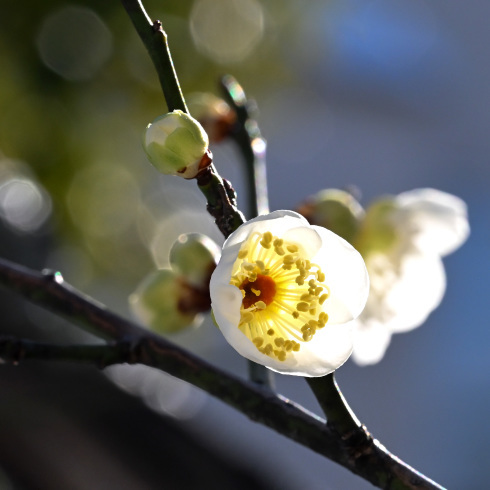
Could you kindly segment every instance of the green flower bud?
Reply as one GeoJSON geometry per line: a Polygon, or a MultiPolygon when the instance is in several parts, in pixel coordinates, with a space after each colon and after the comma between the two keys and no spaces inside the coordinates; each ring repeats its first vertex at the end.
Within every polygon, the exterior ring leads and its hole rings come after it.
{"type": "Polygon", "coordinates": [[[172,333],[194,324],[198,318],[195,311],[188,311],[185,303],[188,296],[188,287],[172,270],[162,269],[151,273],[140,283],[134,293],[130,295],[129,300],[130,307],[136,318],[151,329],[160,333],[172,333]]]}
{"type": "Polygon", "coordinates": [[[196,177],[200,171],[211,164],[210,153],[208,149],[209,141],[207,134],[199,122],[179,109],[156,118],[154,122],[148,125],[144,137],[144,149],[150,161],[162,174],[177,175],[188,179],[196,177]]]}
{"type": "Polygon", "coordinates": [[[224,100],[210,93],[204,93],[198,92],[190,95],[187,99],[187,104],[191,113],[202,125],[209,136],[209,140],[214,143],[221,141],[230,134],[236,119],[236,114],[224,100]]]}
{"type": "Polygon", "coordinates": [[[396,244],[398,238],[396,224],[394,221],[394,212],[397,208],[395,198],[388,196],[375,201],[367,208],[364,220],[355,241],[354,245],[364,257],[373,252],[386,252],[396,244]]]}
{"type": "Polygon", "coordinates": [[[298,207],[297,211],[301,214],[313,225],[321,226],[332,231],[352,244],[359,229],[364,213],[363,208],[351,194],[345,191],[336,189],[326,189],[314,195],[308,199],[298,207]]]}
{"type": "Polygon", "coordinates": [[[210,277],[216,266],[217,261],[219,257],[219,250],[217,245],[208,237],[199,233],[181,234],[178,239],[173,245],[170,251],[169,259],[173,271],[182,276],[188,284],[199,288],[208,289],[210,277]]]}

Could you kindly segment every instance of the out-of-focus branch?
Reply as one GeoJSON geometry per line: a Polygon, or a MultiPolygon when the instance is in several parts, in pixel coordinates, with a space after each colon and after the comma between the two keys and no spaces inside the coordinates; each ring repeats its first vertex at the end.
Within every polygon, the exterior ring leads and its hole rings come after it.
{"type": "Polygon", "coordinates": [[[4,338],[0,341],[0,358],[5,362],[16,363],[29,358],[71,361],[102,366],[122,362],[143,364],[160,369],[200,388],[243,413],[251,419],[269,427],[289,438],[340,464],[379,487],[387,489],[442,489],[438,485],[403,463],[372,438],[363,428],[348,438],[340,437],[339,433],[319,418],[297,405],[265,388],[249,383],[220,370],[194,355],[112,312],[99,303],[81,293],[63,281],[61,274],[50,272],[39,273],[0,258],[0,284],[41,306],[63,316],[78,325],[104,338],[112,339],[113,343],[91,346],[59,346],[34,343],[18,339],[4,338]]]}
{"type": "Polygon", "coordinates": [[[244,91],[236,79],[229,74],[221,78],[221,84],[225,97],[237,115],[236,128],[230,135],[236,143],[239,148],[244,160],[249,193],[249,214],[251,218],[268,213],[269,209],[266,174],[266,163],[265,159],[266,151],[266,141],[262,136],[256,120],[251,116],[247,99],[244,91]]]}

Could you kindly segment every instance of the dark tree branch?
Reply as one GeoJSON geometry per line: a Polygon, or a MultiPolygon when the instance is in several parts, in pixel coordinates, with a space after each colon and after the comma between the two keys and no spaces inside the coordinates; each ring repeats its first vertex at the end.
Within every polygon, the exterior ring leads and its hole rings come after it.
{"type": "Polygon", "coordinates": [[[29,358],[71,361],[90,364],[100,367],[122,362],[143,364],[157,368],[202,389],[256,421],[336,462],[381,488],[390,489],[442,489],[438,485],[403,463],[372,438],[362,426],[347,438],[341,437],[335,429],[303,408],[265,388],[246,382],[215,367],[194,355],[112,312],[94,300],[84,295],[63,281],[61,274],[50,272],[40,273],[0,258],[0,284],[41,306],[63,316],[79,326],[114,342],[99,346],[58,346],[42,344],[11,338],[3,338],[0,342],[0,358],[5,362],[16,363],[29,358]]]}

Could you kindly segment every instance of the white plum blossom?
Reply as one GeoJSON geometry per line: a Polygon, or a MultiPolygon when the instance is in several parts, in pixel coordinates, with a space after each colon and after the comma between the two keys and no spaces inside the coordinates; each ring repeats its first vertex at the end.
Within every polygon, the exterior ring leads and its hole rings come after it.
{"type": "Polygon", "coordinates": [[[302,216],[291,211],[277,211],[248,221],[238,228],[224,243],[221,258],[211,278],[210,289],[212,308],[215,320],[226,339],[235,350],[246,358],[281,373],[306,376],[323,376],[333,371],[343,364],[351,354],[353,343],[351,321],[357,317],[364,307],[369,289],[369,280],[362,257],[349,243],[324,227],[310,226],[302,216]]]}
{"type": "Polygon", "coordinates": [[[364,256],[371,280],[371,289],[366,308],[356,321],[356,334],[353,360],[362,365],[372,364],[380,361],[388,347],[392,334],[409,331],[421,325],[442,300],[446,286],[445,272],[441,258],[459,247],[468,238],[469,228],[465,203],[455,196],[433,189],[418,189],[373,203],[366,211],[366,217],[355,244],[364,256]],[[376,229],[382,229],[381,235],[387,240],[384,244],[376,239],[376,229]],[[380,206],[385,209],[378,214],[380,206]]]}
{"type": "MultiPolygon", "coordinates": [[[[353,360],[361,365],[373,364],[381,360],[390,342],[392,334],[409,331],[421,325],[442,300],[446,286],[445,272],[441,258],[456,249],[467,239],[469,232],[466,205],[461,199],[447,193],[430,188],[413,190],[396,196],[384,197],[375,201],[363,212],[350,213],[350,219],[357,222],[349,228],[354,231],[347,237],[364,258],[370,277],[370,292],[366,306],[360,316],[354,321],[355,333],[353,360]]],[[[311,223],[328,225],[334,231],[343,224],[333,219],[339,215],[328,212],[336,207],[329,201],[335,198],[339,202],[346,203],[345,199],[339,200],[334,193],[325,191],[311,198],[302,208],[311,223]]]]}

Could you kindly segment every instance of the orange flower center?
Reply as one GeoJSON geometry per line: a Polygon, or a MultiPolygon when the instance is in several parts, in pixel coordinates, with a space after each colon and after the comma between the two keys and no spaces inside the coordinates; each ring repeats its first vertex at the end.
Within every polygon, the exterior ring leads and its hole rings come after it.
{"type": "Polygon", "coordinates": [[[269,276],[258,274],[256,279],[254,282],[250,282],[248,278],[243,281],[239,288],[245,292],[242,302],[243,307],[247,309],[254,305],[259,301],[263,301],[267,306],[272,303],[276,293],[276,285],[274,280],[269,276]]]}

